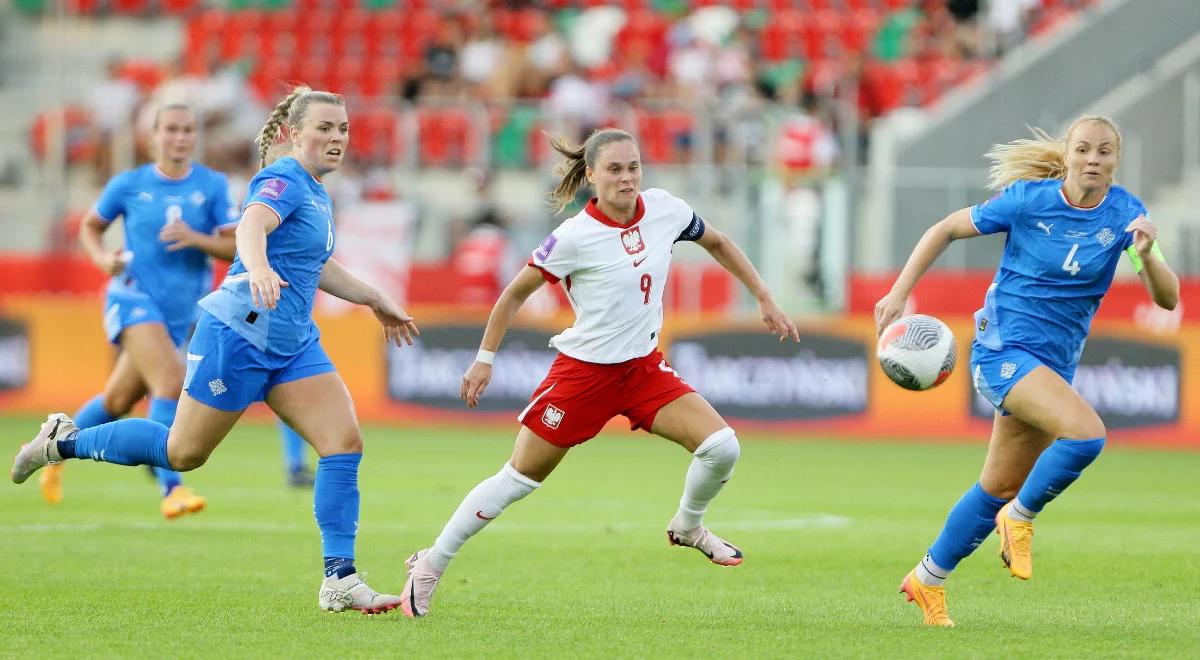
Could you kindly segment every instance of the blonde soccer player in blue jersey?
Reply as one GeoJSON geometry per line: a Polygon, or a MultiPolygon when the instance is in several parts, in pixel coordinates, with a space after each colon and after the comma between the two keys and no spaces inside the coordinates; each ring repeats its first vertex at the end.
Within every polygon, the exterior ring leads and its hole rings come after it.
{"type": "Polygon", "coordinates": [[[1060,140],[1035,130],[1035,138],[996,146],[987,154],[993,161],[989,187],[1000,192],[981,204],[956,211],[929,229],[918,243],[890,292],[876,304],[875,315],[880,330],[899,317],[918,279],[953,240],[1001,232],[1008,234],[997,274],[975,318],[976,332],[970,361],[975,388],[996,407],[993,430],[981,477],[952,508],[943,528],[924,557],[902,581],[901,590],[922,609],[926,625],[953,627],[948,611],[943,584],[961,560],[970,554],[995,529],[1000,537],[1000,556],[1014,577],[1031,578],[1033,520],[1051,500],[1064,492],[1101,453],[1107,433],[1100,416],[1070,385],[1094,315],[1111,284],[1118,261],[1127,253],[1155,304],[1173,310],[1179,301],[1179,283],[1157,246],[1157,231],[1140,199],[1112,181],[1121,156],[1121,136],[1114,122],[1102,116],[1084,116],[1073,122],[1060,140]]]}
{"type": "Polygon", "coordinates": [[[264,401],[320,455],[314,487],[314,512],[321,536],[325,575],[318,592],[318,606],[327,611],[357,610],[374,614],[399,607],[400,597],[375,592],[362,579],[354,564],[359,511],[358,471],[362,456],[362,440],[349,392],[320,343],[320,334],[311,316],[317,289],[371,309],[383,327],[386,338],[400,347],[418,332],[412,318],[386,295],[353,276],[333,258],[335,235],[331,203],[322,178],[340,167],[349,145],[350,125],[342,96],[298,87],[276,106],[258,138],[263,167],[251,182],[236,233],[237,255],[222,286],[201,300],[202,312],[187,351],[187,368],[175,424],[169,428],[150,420],[127,419],[79,430],[68,415],[51,414],[34,439],[21,448],[10,471],[13,482],[21,483],[46,464],[76,457],[124,465],[148,465],[182,471],[200,468],[253,402],[264,401]],[[289,154],[268,164],[269,151],[286,125],[289,154]]]}
{"type": "MultiPolygon", "coordinates": [[[[103,391],[88,401],[73,417],[78,428],[88,428],[112,421],[128,413],[138,400],[149,394],[149,418],[169,427],[174,420],[185,369],[179,350],[200,313],[195,303],[211,289],[211,258],[232,259],[234,252],[234,230],[239,216],[231,205],[226,176],[191,160],[197,141],[198,124],[195,112],[185,104],[169,104],[157,110],[151,136],[156,160],[113,177],[81,223],[80,244],[97,267],[110,276],[104,307],[104,327],[108,340],[122,349],[103,391]],[[124,246],[115,250],[105,250],[101,236],[118,219],[123,220],[124,246]]],[[[153,468],[162,493],[159,510],[169,519],[204,509],[205,499],[183,485],[180,473],[164,467],[153,468]]],[[[62,464],[55,464],[40,476],[42,495],[53,504],[62,499],[62,464]]]]}

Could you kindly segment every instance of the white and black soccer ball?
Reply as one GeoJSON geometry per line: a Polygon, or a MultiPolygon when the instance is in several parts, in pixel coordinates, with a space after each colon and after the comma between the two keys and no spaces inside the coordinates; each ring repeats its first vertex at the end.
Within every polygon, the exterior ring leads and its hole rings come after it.
{"type": "Polygon", "coordinates": [[[921,391],[933,388],[945,381],[955,368],[957,354],[955,339],[950,329],[940,320],[929,315],[915,314],[900,318],[889,325],[881,334],[877,344],[877,357],[884,372],[894,383],[906,389],[921,391]]]}

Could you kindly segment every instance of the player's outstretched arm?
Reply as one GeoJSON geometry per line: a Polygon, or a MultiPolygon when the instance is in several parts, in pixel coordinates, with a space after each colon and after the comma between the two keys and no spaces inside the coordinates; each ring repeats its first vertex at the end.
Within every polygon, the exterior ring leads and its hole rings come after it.
{"type": "Polygon", "coordinates": [[[901,316],[907,300],[919,279],[936,260],[951,242],[958,239],[974,237],[979,235],[971,219],[971,208],[967,207],[954,212],[929,228],[918,242],[894,284],[890,292],[877,302],[875,309],[877,332],[881,332],[893,321],[901,316]]]}
{"type": "Polygon", "coordinates": [[[491,311],[481,343],[480,352],[475,361],[464,375],[459,396],[467,403],[468,407],[475,407],[491,379],[492,369],[491,360],[498,349],[517,312],[524,303],[545,281],[540,270],[527,265],[514,277],[501,294],[491,311]]]}
{"type": "Polygon", "coordinates": [[[794,342],[799,340],[798,331],[794,323],[778,306],[773,299],[765,283],[756,269],[736,243],[722,232],[707,224],[704,229],[704,234],[695,242],[708,251],[713,258],[726,270],[737,278],[750,292],[758,303],[763,322],[771,333],[779,336],[781,341],[785,341],[790,337],[794,342]]]}
{"type": "Polygon", "coordinates": [[[371,309],[383,326],[387,340],[399,347],[404,343],[412,345],[414,336],[419,336],[419,331],[413,319],[389,297],[351,273],[335,259],[330,258],[325,264],[318,285],[320,289],[348,302],[366,306],[371,309]]]}
{"type": "Polygon", "coordinates": [[[1157,246],[1157,228],[1144,216],[1139,216],[1125,230],[1134,234],[1134,246],[1137,256],[1135,267],[1139,267],[1138,273],[1156,305],[1168,310],[1173,310],[1178,306],[1180,295],[1180,287],[1178,277],[1166,262],[1157,246]]]}

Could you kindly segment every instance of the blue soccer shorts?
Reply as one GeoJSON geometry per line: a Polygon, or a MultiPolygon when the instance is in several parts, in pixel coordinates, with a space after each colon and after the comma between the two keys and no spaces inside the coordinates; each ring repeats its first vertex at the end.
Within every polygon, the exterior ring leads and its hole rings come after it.
{"type": "Polygon", "coordinates": [[[970,364],[975,390],[986,399],[1003,415],[1009,414],[1002,405],[1010,390],[1025,376],[1039,366],[1046,366],[1059,375],[1069,384],[1073,381],[1075,366],[1064,368],[1050,364],[1019,348],[1007,347],[1000,350],[994,350],[982,347],[977,342],[973,344],[970,364]]]}
{"type": "Polygon", "coordinates": [[[183,388],[192,398],[212,407],[227,411],[240,411],[257,401],[263,401],[274,386],[336,370],[316,338],[293,355],[283,356],[261,351],[231,328],[205,311],[201,316],[187,351],[187,365],[183,388]]]}
{"type": "Polygon", "coordinates": [[[107,338],[112,344],[119,344],[121,335],[125,328],[144,323],[158,323],[166,327],[174,346],[182,346],[186,341],[194,319],[191,317],[183,319],[168,319],[154,300],[145,293],[127,290],[110,291],[106,294],[104,318],[104,325],[107,338]]]}

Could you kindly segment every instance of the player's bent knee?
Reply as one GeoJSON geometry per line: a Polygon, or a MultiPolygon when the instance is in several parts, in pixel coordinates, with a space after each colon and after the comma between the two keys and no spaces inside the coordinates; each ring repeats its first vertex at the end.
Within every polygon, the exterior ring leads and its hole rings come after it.
{"type": "Polygon", "coordinates": [[[1072,420],[1072,423],[1065,424],[1059,436],[1060,439],[1075,440],[1087,440],[1106,437],[1108,432],[1100,416],[1091,410],[1091,414],[1077,420],[1072,420]]]}
{"type": "Polygon", "coordinates": [[[707,437],[696,450],[693,454],[703,462],[713,467],[732,467],[740,457],[740,444],[733,429],[728,426],[707,437]]]}
{"type": "Polygon", "coordinates": [[[326,450],[318,453],[325,455],[355,453],[362,454],[364,448],[361,435],[356,429],[354,431],[341,434],[336,441],[330,442],[328,446],[321,448],[326,450]]]}
{"type": "Polygon", "coordinates": [[[209,454],[204,452],[188,451],[172,451],[168,450],[168,459],[171,469],[181,472],[185,472],[193,470],[203,466],[206,462],[209,454]]]}
{"type": "Polygon", "coordinates": [[[1004,500],[1010,500],[1016,497],[1022,484],[1021,482],[1010,478],[998,478],[985,476],[980,478],[980,487],[989,495],[996,498],[1004,500]]]}
{"type": "Polygon", "coordinates": [[[119,392],[105,392],[102,401],[102,405],[105,411],[114,418],[119,418],[125,416],[130,412],[140,397],[134,393],[117,391],[119,392]]]}

